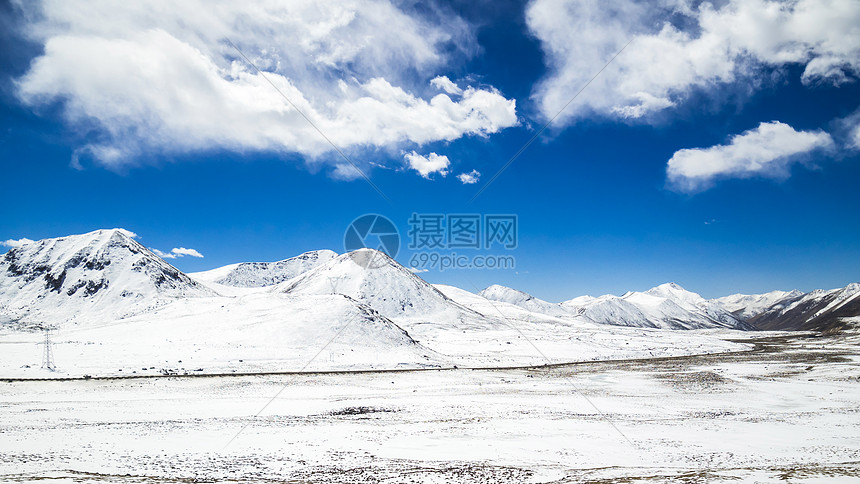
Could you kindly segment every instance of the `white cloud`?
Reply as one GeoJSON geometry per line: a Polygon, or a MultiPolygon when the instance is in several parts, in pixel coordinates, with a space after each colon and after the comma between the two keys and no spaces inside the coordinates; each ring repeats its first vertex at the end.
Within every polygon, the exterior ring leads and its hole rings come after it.
{"type": "Polygon", "coordinates": [[[185,248],[181,247],[172,249],[172,253],[180,257],[185,256],[189,256],[198,258],[202,258],[204,257],[201,253],[194,249],[185,248]]]}
{"type": "Polygon", "coordinates": [[[462,173],[456,176],[464,184],[474,184],[478,182],[481,174],[476,170],[473,169],[470,173],[462,173]]]}
{"type": "Polygon", "coordinates": [[[437,173],[444,177],[448,174],[448,169],[450,162],[447,156],[443,155],[438,155],[434,151],[425,156],[413,151],[410,153],[404,153],[404,157],[409,167],[415,170],[423,177],[429,179],[431,174],[437,173]]]}
{"type": "Polygon", "coordinates": [[[667,166],[667,175],[670,186],[680,191],[695,192],[710,188],[716,179],[729,178],[745,178],[755,176],[778,178],[788,176],[789,166],[798,161],[800,156],[818,149],[830,149],[835,145],[829,134],[819,131],[797,131],[787,124],[775,121],[767,123],[762,123],[756,128],[732,137],[728,144],[714,146],[707,148],[683,149],[674,153],[667,166]]]}
{"type": "Polygon", "coordinates": [[[843,145],[847,148],[856,150],[860,150],[860,109],[859,109],[847,117],[835,121],[836,129],[835,134],[843,145]]]}
{"type": "Polygon", "coordinates": [[[344,180],[354,180],[362,177],[362,172],[354,166],[349,164],[342,163],[336,164],[332,172],[332,176],[337,179],[344,180]]]}
{"type": "Polygon", "coordinates": [[[456,95],[462,94],[463,90],[460,88],[447,77],[445,76],[438,76],[430,80],[430,82],[432,85],[444,91],[449,94],[456,95]]]}
{"type": "Polygon", "coordinates": [[[491,87],[466,87],[456,101],[444,93],[424,98],[434,71],[478,51],[470,26],[455,16],[438,21],[413,15],[384,0],[331,2],[297,1],[208,2],[155,0],[147,3],[69,0],[18,3],[29,38],[44,45],[44,51],[17,82],[18,97],[26,104],[38,108],[61,102],[68,125],[97,140],[77,149],[73,164],[89,158],[112,168],[139,162],[141,154],[168,155],[217,149],[301,153],[310,162],[337,159],[327,141],[272,88],[268,81],[245,63],[227,41],[232,40],[298,108],[336,144],[344,149],[387,148],[454,140],[464,136],[486,136],[517,123],[515,103],[491,87]]]}
{"type": "Polygon", "coordinates": [[[626,118],[645,117],[678,104],[694,90],[721,87],[745,81],[737,87],[750,89],[763,82],[773,69],[789,65],[803,65],[802,81],[807,84],[822,83],[839,84],[856,78],[860,72],[860,4],[855,0],[729,0],[721,2],[698,2],[691,0],[660,0],[649,3],[627,0],[608,2],[596,0],[536,0],[527,7],[527,26],[540,41],[551,71],[534,89],[533,96],[543,116],[548,118],[556,114],[628,41],[632,41],[624,51],[557,119],[558,124],[567,124],[591,115],[626,118]]]}
{"type": "Polygon", "coordinates": [[[639,118],[650,112],[659,110],[674,106],[675,103],[666,98],[659,98],[645,92],[637,92],[630,97],[637,102],[633,104],[621,106],[613,106],[610,111],[624,118],[639,118]]]}
{"type": "Polygon", "coordinates": [[[157,249],[151,248],[152,252],[158,256],[164,259],[174,259],[183,257],[188,256],[199,258],[203,258],[204,257],[198,250],[180,247],[178,248],[174,248],[169,252],[164,252],[157,249]]]}
{"type": "Polygon", "coordinates": [[[10,239],[4,241],[0,241],[0,245],[12,248],[17,248],[26,245],[34,243],[34,241],[30,239],[26,238],[16,239],[18,240],[10,239]]]}

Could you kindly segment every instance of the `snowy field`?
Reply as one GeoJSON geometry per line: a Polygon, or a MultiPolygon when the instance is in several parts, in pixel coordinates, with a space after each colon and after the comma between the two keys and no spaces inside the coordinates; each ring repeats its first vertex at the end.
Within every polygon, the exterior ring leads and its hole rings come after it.
{"type": "Polygon", "coordinates": [[[54,482],[430,482],[665,482],[860,482],[860,339],[857,335],[832,337],[756,335],[761,337],[752,351],[722,355],[661,358],[623,362],[587,362],[563,366],[510,370],[456,370],[208,377],[199,376],[93,380],[0,382],[0,480],[13,482],[39,480],[54,482]]]}

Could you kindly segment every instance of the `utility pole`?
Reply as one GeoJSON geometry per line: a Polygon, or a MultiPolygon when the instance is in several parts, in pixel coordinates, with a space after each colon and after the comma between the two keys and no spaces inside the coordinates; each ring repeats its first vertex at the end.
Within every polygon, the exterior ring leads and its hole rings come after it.
{"type": "Polygon", "coordinates": [[[46,327],[45,331],[44,350],[43,355],[42,368],[51,371],[55,371],[56,367],[54,361],[50,329],[46,327]]]}

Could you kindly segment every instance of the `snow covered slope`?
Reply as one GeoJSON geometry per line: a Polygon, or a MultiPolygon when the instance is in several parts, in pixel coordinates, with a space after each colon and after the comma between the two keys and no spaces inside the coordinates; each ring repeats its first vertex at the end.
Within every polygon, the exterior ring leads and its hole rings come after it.
{"type": "MultiPolygon", "coordinates": [[[[450,366],[498,366],[527,365],[609,358],[633,358],[734,350],[746,347],[701,333],[667,334],[659,330],[604,326],[565,312],[559,317],[541,313],[562,307],[507,291],[515,303],[532,306],[533,310],[447,287],[445,294],[379,251],[365,249],[337,256],[280,284],[268,287],[232,287],[213,282],[234,274],[236,283],[249,284],[284,276],[288,263],[276,270],[238,270],[239,265],[208,272],[197,282],[137,243],[129,232],[117,229],[36,242],[8,252],[0,263],[0,376],[45,376],[39,366],[41,333],[32,330],[45,325],[56,325],[54,350],[61,370],[56,376],[245,372],[450,366]]],[[[317,264],[323,252],[294,265],[317,264]]]]}
{"type": "Polygon", "coordinates": [[[740,294],[735,294],[715,299],[713,301],[719,303],[724,308],[730,312],[743,319],[747,320],[777,305],[784,306],[793,302],[802,297],[804,293],[798,290],[786,291],[775,290],[767,293],[750,295],[740,294]]]}
{"type": "MultiPolygon", "coordinates": [[[[369,307],[341,295],[305,296],[257,292],[238,297],[191,298],[179,300],[146,313],[121,320],[61,328],[54,333],[54,353],[59,370],[56,376],[115,376],[177,374],[203,374],[241,372],[261,372],[366,369],[391,369],[405,366],[413,368],[447,363],[432,351],[418,344],[401,328],[369,307]]],[[[45,370],[40,370],[40,350],[35,344],[43,336],[39,333],[14,333],[5,338],[0,332],[0,342],[5,350],[0,356],[0,376],[45,376],[45,370]]]]}
{"type": "Polygon", "coordinates": [[[582,296],[557,304],[541,300],[521,291],[498,285],[492,285],[478,295],[493,301],[503,302],[515,305],[534,313],[561,318],[581,317],[596,323],[645,328],[688,329],[724,328],[739,329],[752,329],[725,309],[721,304],[706,300],[697,294],[686,290],[674,283],[668,283],[650,289],[644,292],[629,292],[623,296],[605,295],[600,297],[582,296]]]}
{"type": "MultiPolygon", "coordinates": [[[[508,302],[499,301],[482,296],[453,286],[441,284],[434,284],[432,285],[450,299],[465,307],[485,316],[492,318],[503,318],[522,321],[536,321],[545,320],[560,321],[562,318],[553,317],[543,313],[535,311],[531,311],[521,306],[508,302]]],[[[576,317],[572,317],[564,320],[567,324],[576,317]]],[[[570,316],[566,312],[566,316],[570,316]]]]}
{"type": "Polygon", "coordinates": [[[849,318],[860,316],[860,283],[853,283],[843,288],[828,290],[817,290],[810,292],[791,302],[777,304],[771,307],[750,319],[750,323],[763,330],[809,330],[822,331],[842,327],[849,318]]]}
{"type": "Polygon", "coordinates": [[[361,249],[337,257],[322,265],[278,286],[276,291],[291,294],[311,294],[315,295],[342,294],[371,307],[388,318],[412,318],[425,319],[433,317],[438,318],[438,313],[449,313],[449,317],[461,312],[473,316],[480,316],[454,302],[422,279],[383,253],[372,249],[361,249]]]}
{"type": "Polygon", "coordinates": [[[661,327],[662,325],[651,321],[645,313],[637,306],[621,297],[613,295],[605,295],[600,297],[582,296],[561,303],[561,306],[572,313],[585,318],[596,323],[635,327],[661,327]]]}
{"type": "Polygon", "coordinates": [[[481,291],[478,295],[487,299],[494,301],[509,303],[523,308],[529,311],[557,317],[568,317],[572,315],[571,312],[558,304],[553,303],[536,298],[527,293],[507,287],[499,285],[492,285],[481,291]]]}
{"type": "Polygon", "coordinates": [[[428,346],[445,354],[476,355],[489,355],[493,364],[501,364],[505,361],[529,362],[535,364],[565,361],[584,361],[601,358],[623,359],[628,358],[667,356],[692,349],[706,352],[719,351],[718,346],[732,352],[732,346],[723,346],[727,341],[716,342],[723,335],[737,337],[737,333],[723,329],[688,331],[666,331],[658,329],[599,324],[578,316],[555,317],[532,311],[508,302],[495,301],[452,286],[434,285],[439,290],[458,303],[484,315],[494,316],[485,320],[495,324],[487,324],[476,331],[467,328],[431,336],[428,346]],[[503,344],[494,346],[497,341],[503,344]]]}
{"type": "Polygon", "coordinates": [[[59,325],[74,322],[111,320],[139,313],[181,298],[214,296],[213,292],[170,265],[134,240],[130,232],[120,229],[94,231],[86,234],[42,240],[9,250],[0,261],[0,319],[5,326],[30,327],[59,325]]]}
{"type": "Polygon", "coordinates": [[[596,298],[588,297],[581,297],[560,303],[562,307],[597,323],[648,328],[679,329],[693,329],[724,328],[746,330],[753,329],[749,325],[737,318],[718,303],[706,300],[697,294],[686,290],[674,283],[666,283],[643,292],[629,292],[622,296],[607,295],[596,298]]]}
{"type": "Polygon", "coordinates": [[[295,257],[276,262],[252,262],[235,264],[203,272],[188,274],[193,278],[207,282],[213,282],[218,284],[236,287],[262,287],[275,285],[298,276],[335,258],[339,254],[330,250],[318,250],[306,252],[295,257]]]}

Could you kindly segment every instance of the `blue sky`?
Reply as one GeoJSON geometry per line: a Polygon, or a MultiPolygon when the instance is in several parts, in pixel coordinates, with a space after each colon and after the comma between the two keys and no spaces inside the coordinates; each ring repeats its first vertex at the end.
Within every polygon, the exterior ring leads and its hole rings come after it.
{"type": "MultiPolygon", "coordinates": [[[[405,238],[411,213],[514,213],[520,218],[515,270],[434,270],[421,274],[427,281],[453,284],[473,291],[498,282],[555,302],[583,294],[622,293],[674,281],[709,298],[737,292],[840,287],[860,279],[860,149],[860,85],[860,9],[855,2],[724,2],[718,7],[680,1],[620,2],[609,12],[602,2],[538,0],[527,3],[441,3],[430,6],[380,2],[322,7],[302,2],[277,7],[258,19],[235,4],[154,3],[129,7],[98,3],[48,2],[2,7],[2,101],[0,203],[0,240],[40,239],[118,226],[134,231],[143,245],[169,253],[173,248],[192,248],[204,256],[169,259],[187,273],[235,262],[277,260],[320,247],[343,252],[343,234],[351,220],[365,213],[381,213],[396,222],[405,238]],[[469,199],[630,40],[632,42],[473,203],[469,199]],[[388,197],[385,201],[338,156],[324,139],[265,80],[272,80],[388,197]],[[264,79],[224,41],[230,39],[266,73],[264,79]],[[477,184],[463,184],[457,175],[479,171],[477,184]]],[[[412,254],[404,248],[396,258],[405,265],[412,254]]]]}

